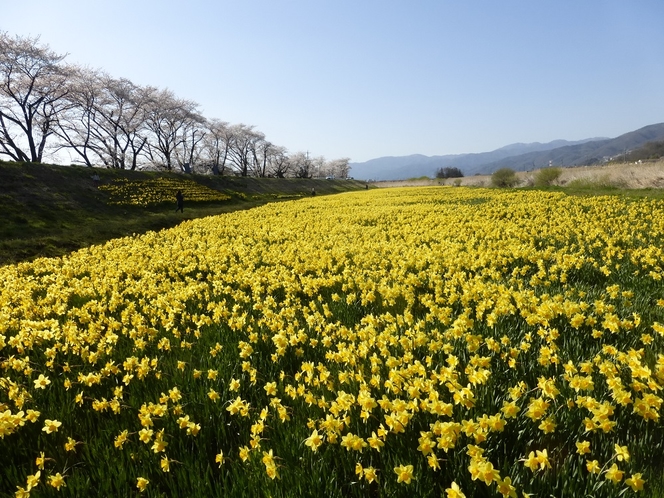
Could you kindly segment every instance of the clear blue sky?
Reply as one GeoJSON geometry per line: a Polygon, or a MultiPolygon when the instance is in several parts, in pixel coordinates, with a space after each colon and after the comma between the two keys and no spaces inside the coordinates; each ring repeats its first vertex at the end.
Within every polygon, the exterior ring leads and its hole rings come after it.
{"type": "Polygon", "coordinates": [[[0,16],[0,30],[22,35],[37,35],[55,51],[69,54],[67,61],[102,69],[117,77],[126,77],[139,84],[170,88],[180,97],[198,102],[206,117],[255,126],[271,140],[292,152],[305,151],[331,159],[349,156],[354,163],[382,156],[415,154],[435,155],[487,151],[515,142],[545,142],[557,139],[574,140],[599,136],[614,137],[643,126],[664,121],[664,1],[660,0],[401,0],[238,0],[232,1],[114,0],[5,1],[0,16]]]}

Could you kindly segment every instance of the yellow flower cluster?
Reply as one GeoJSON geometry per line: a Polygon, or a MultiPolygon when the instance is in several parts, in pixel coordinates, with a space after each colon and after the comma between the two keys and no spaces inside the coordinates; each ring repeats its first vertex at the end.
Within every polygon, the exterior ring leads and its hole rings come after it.
{"type": "Polygon", "coordinates": [[[174,203],[176,194],[179,189],[187,201],[200,202],[222,201],[230,199],[229,195],[204,186],[191,180],[185,179],[160,178],[137,181],[131,181],[124,178],[98,187],[109,194],[109,205],[131,205],[144,207],[167,203],[174,203]]]}
{"type": "Polygon", "coordinates": [[[128,487],[166,491],[177,469],[191,464],[193,452],[215,471],[246,475],[274,486],[303,467],[358,477],[358,495],[405,488],[458,498],[491,492],[510,497],[524,494],[612,496],[641,489],[656,469],[648,458],[664,455],[661,413],[664,378],[664,203],[650,200],[630,201],[614,197],[581,198],[555,193],[429,188],[380,190],[304,199],[188,222],[170,230],[117,240],[58,259],[43,259],[0,268],[0,452],[11,452],[27,421],[45,423],[34,444],[62,437],[63,454],[40,460],[55,484],[64,485],[65,463],[84,456],[77,445],[109,447],[132,480],[128,487]],[[104,431],[74,432],[84,418],[89,428],[104,419],[104,431]]]}

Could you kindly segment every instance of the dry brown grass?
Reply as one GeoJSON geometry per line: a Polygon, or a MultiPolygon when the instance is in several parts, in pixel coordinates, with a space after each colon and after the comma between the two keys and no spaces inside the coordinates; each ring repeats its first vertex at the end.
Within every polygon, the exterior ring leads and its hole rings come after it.
{"type": "MultiPolygon", "coordinates": [[[[570,186],[595,185],[599,187],[615,187],[633,189],[656,188],[664,188],[664,159],[655,162],[633,163],[620,163],[597,166],[562,168],[562,175],[552,184],[558,186],[570,186]]],[[[428,186],[444,185],[453,186],[460,180],[460,186],[470,186],[487,187],[491,186],[491,175],[478,175],[455,179],[423,179],[375,182],[371,185],[379,187],[428,186]]],[[[527,172],[517,172],[520,187],[533,186],[535,176],[539,170],[535,170],[527,172]]]]}

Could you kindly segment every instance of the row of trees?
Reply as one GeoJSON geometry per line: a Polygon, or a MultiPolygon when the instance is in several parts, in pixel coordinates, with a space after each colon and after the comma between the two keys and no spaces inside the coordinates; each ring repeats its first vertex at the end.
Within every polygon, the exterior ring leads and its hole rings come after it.
{"type": "Polygon", "coordinates": [[[144,169],[251,176],[300,177],[325,176],[347,177],[349,172],[349,158],[330,161],[301,152],[289,154],[285,147],[274,144],[252,126],[204,118],[197,103],[177,97],[170,90],[138,85],[125,78],[116,78],[101,71],[66,63],[65,55],[57,54],[34,38],[13,36],[0,32],[0,155],[18,162],[42,162],[46,154],[67,151],[74,162],[86,165],[135,170],[144,169]]]}
{"type": "Polygon", "coordinates": [[[437,169],[435,177],[441,179],[456,178],[460,178],[464,176],[462,171],[456,167],[443,167],[437,169]]]}

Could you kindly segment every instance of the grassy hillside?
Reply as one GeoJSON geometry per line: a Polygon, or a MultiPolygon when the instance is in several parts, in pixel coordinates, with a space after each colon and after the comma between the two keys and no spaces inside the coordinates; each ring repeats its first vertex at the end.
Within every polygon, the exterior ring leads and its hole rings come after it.
{"type": "Polygon", "coordinates": [[[318,196],[365,188],[365,183],[349,180],[288,179],[224,177],[170,174],[155,172],[139,172],[32,164],[0,163],[0,265],[25,260],[40,256],[56,256],[112,238],[175,226],[184,219],[192,219],[256,206],[268,202],[309,196],[314,188],[318,196]],[[175,213],[174,189],[181,188],[185,193],[185,213],[175,213]],[[93,180],[93,175],[98,175],[98,181],[93,180]]]}

